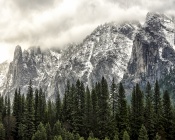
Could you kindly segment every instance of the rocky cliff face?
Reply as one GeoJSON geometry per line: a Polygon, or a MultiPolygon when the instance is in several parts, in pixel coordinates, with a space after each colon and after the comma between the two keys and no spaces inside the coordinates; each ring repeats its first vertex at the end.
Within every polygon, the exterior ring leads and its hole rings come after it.
{"type": "Polygon", "coordinates": [[[148,13],[145,24],[141,26],[138,22],[132,23],[126,23],[120,24],[110,23],[102,25],[96,28],[90,35],[85,38],[81,44],[70,44],[66,49],[57,51],[52,49],[50,50],[42,51],[37,47],[22,51],[20,46],[17,46],[14,55],[14,59],[10,64],[8,70],[2,70],[4,75],[1,81],[3,81],[0,87],[1,94],[9,94],[13,97],[15,88],[21,87],[22,93],[26,93],[28,83],[30,79],[32,80],[34,87],[42,87],[48,97],[53,99],[56,92],[59,90],[61,97],[64,93],[65,87],[68,79],[72,83],[79,79],[91,87],[95,83],[101,80],[102,75],[106,78],[108,82],[112,81],[114,76],[116,83],[122,81],[127,89],[131,89],[135,83],[140,83],[143,87],[148,80],[153,84],[155,80],[163,78],[175,64],[174,23],[172,19],[164,15],[153,13],[148,13]]]}
{"type": "Polygon", "coordinates": [[[114,76],[117,83],[122,79],[125,72],[130,58],[132,47],[132,43],[135,36],[136,32],[141,25],[136,22],[134,23],[125,23],[118,25],[114,23],[109,23],[98,27],[93,31],[91,35],[87,36],[81,44],[70,44],[66,49],[59,51],[51,50],[47,50],[43,52],[38,48],[31,48],[27,50],[22,51],[20,46],[17,46],[14,55],[14,59],[10,64],[5,83],[3,94],[9,94],[13,96],[15,88],[21,88],[22,93],[26,93],[28,83],[30,79],[32,80],[34,87],[42,87],[48,97],[53,98],[55,93],[59,90],[62,96],[64,94],[65,86],[68,79],[72,83],[76,82],[77,79],[79,79],[91,87],[94,83],[100,80],[103,76],[110,82],[114,76]]]}
{"type": "Polygon", "coordinates": [[[142,28],[140,28],[134,39],[133,44],[132,54],[129,63],[128,62],[127,72],[124,77],[123,81],[128,89],[131,89],[135,83],[139,83],[143,86],[145,85],[147,81],[154,83],[156,79],[158,80],[163,78],[165,75],[169,73],[170,69],[170,68],[174,67],[175,63],[174,36],[174,22],[171,18],[164,15],[153,13],[148,13],[146,19],[146,21],[142,28]]]}

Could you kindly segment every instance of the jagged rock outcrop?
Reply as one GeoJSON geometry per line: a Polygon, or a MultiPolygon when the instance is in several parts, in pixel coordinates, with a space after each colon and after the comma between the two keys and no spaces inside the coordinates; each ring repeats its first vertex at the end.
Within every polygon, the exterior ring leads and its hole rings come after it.
{"type": "Polygon", "coordinates": [[[21,93],[26,93],[28,83],[30,79],[32,80],[34,87],[41,87],[46,93],[48,97],[54,98],[54,94],[59,90],[62,96],[65,90],[65,86],[68,79],[72,83],[76,82],[77,79],[79,79],[91,87],[95,83],[101,80],[103,75],[108,81],[108,82],[112,81],[113,77],[115,78],[116,82],[119,82],[122,78],[126,70],[129,60],[131,53],[132,47],[132,43],[135,36],[136,31],[141,25],[137,22],[132,23],[125,23],[118,25],[114,23],[109,23],[98,27],[80,44],[71,44],[65,49],[61,51],[49,50],[43,52],[38,48],[31,48],[28,50],[21,51],[21,47],[17,46],[14,55],[14,60],[10,63],[9,70],[7,76],[6,87],[3,94],[9,94],[13,95],[15,88],[21,88],[21,93]]]}
{"type": "Polygon", "coordinates": [[[22,51],[20,46],[17,46],[14,55],[14,60],[10,63],[8,71],[0,87],[0,91],[5,95],[8,94],[13,97],[15,88],[21,88],[21,92],[25,94],[27,89],[28,84],[31,78],[34,87],[41,87],[45,92],[47,97],[53,99],[56,92],[59,90],[62,98],[65,90],[65,86],[68,80],[72,83],[75,83],[78,78],[84,83],[90,87],[101,79],[103,75],[106,79],[110,83],[114,77],[116,83],[122,81],[129,92],[136,83],[140,83],[143,88],[147,81],[154,83],[156,79],[161,79],[174,67],[175,63],[174,22],[171,18],[161,14],[153,13],[148,13],[144,26],[137,22],[119,24],[111,23],[105,24],[98,27],[88,36],[83,41],[81,44],[71,44],[63,50],[56,50],[50,49],[43,51],[38,47],[34,47],[27,50],[22,51]]]}
{"type": "Polygon", "coordinates": [[[151,82],[149,83],[154,83],[156,79],[158,80],[163,78],[165,75],[169,73],[170,68],[174,67],[175,63],[174,36],[174,22],[171,18],[161,14],[153,13],[148,13],[146,19],[146,21],[142,28],[139,29],[138,33],[137,33],[133,42],[133,48],[131,57],[128,65],[127,72],[124,76],[123,82],[125,83],[125,87],[129,89],[131,89],[135,83],[139,83],[143,88],[147,81],[151,82]]]}

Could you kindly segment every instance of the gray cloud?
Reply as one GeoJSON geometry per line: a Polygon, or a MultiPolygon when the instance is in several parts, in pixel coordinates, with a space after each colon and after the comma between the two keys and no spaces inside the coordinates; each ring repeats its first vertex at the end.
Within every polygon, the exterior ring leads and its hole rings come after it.
{"type": "Polygon", "coordinates": [[[113,21],[118,22],[129,20],[137,20],[144,21],[147,12],[152,11],[162,12],[168,14],[175,15],[175,0],[169,0],[166,1],[162,0],[99,0],[59,0],[2,0],[0,3],[1,9],[0,16],[2,20],[0,20],[0,30],[1,34],[0,39],[0,48],[3,45],[12,50],[14,49],[15,45],[19,44],[24,48],[35,45],[43,48],[50,47],[54,46],[61,47],[71,42],[80,42],[99,25],[104,23],[113,21]]]}

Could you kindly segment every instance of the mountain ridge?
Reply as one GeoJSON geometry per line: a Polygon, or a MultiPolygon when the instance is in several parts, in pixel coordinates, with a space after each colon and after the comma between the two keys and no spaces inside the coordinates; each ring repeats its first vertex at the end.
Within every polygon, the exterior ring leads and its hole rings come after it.
{"type": "Polygon", "coordinates": [[[68,80],[72,83],[79,79],[90,87],[97,82],[100,81],[102,76],[104,76],[110,84],[114,76],[116,83],[120,83],[121,79],[125,86],[131,89],[135,83],[141,83],[144,87],[145,83],[140,80],[144,78],[152,83],[156,80],[160,78],[157,74],[161,75],[165,72],[169,72],[167,68],[173,67],[175,63],[174,38],[174,21],[170,18],[162,14],[153,13],[149,13],[148,12],[144,26],[138,22],[130,23],[123,23],[119,25],[114,23],[110,23],[99,26],[79,44],[70,44],[67,48],[60,51],[50,50],[42,52],[40,48],[32,48],[22,51],[20,46],[17,46],[14,55],[13,61],[9,64],[9,68],[7,74],[6,79],[0,88],[1,94],[13,96],[15,88],[21,88],[22,92],[26,92],[29,80],[31,79],[34,87],[42,87],[48,98],[54,99],[55,93],[59,90],[62,98],[66,87],[65,86],[68,80]],[[154,59],[159,62],[158,65],[159,73],[153,66],[155,65],[154,59]],[[148,78],[153,73],[157,73],[154,79],[153,77],[148,78]],[[144,68],[140,65],[144,64],[144,68]],[[143,74],[143,77],[139,76],[143,74]],[[153,78],[153,81],[149,80],[153,78]],[[171,52],[172,56],[169,55],[171,52]]]}

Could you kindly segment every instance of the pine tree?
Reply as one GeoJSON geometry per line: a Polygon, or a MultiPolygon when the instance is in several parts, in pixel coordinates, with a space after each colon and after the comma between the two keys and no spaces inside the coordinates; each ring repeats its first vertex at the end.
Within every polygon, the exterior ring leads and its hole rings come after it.
{"type": "Polygon", "coordinates": [[[15,118],[11,116],[11,106],[10,99],[9,95],[5,97],[5,106],[7,106],[6,109],[6,115],[3,120],[3,124],[6,131],[6,135],[7,139],[10,139],[11,137],[12,132],[14,132],[15,124],[15,118]]]}
{"type": "Polygon", "coordinates": [[[36,130],[38,126],[40,123],[40,122],[39,118],[40,120],[39,115],[39,93],[37,92],[39,92],[37,88],[35,91],[35,102],[34,106],[35,114],[34,119],[35,117],[35,128],[36,130]]]}
{"type": "Polygon", "coordinates": [[[140,130],[138,140],[149,140],[147,133],[147,131],[144,125],[143,124],[140,130]]]}
{"type": "Polygon", "coordinates": [[[145,116],[145,126],[146,126],[149,139],[153,139],[154,137],[154,114],[153,105],[152,101],[153,99],[151,91],[151,86],[149,82],[147,83],[146,92],[146,99],[145,114],[144,112],[145,116]]]}
{"type": "Polygon", "coordinates": [[[143,113],[144,109],[143,102],[143,93],[142,93],[138,84],[135,85],[137,86],[133,88],[132,96],[131,105],[131,138],[133,139],[137,139],[139,134],[140,133],[138,133],[140,129],[142,124],[143,124],[143,113]]]}
{"type": "Polygon", "coordinates": [[[155,140],[161,140],[161,138],[157,132],[156,135],[154,139],[155,140]]]}
{"type": "Polygon", "coordinates": [[[153,105],[154,107],[155,121],[154,119],[156,131],[158,131],[158,128],[159,130],[161,123],[160,125],[161,117],[162,107],[161,103],[160,90],[159,85],[157,79],[154,87],[153,105]]]}
{"type": "Polygon", "coordinates": [[[57,120],[61,120],[61,101],[59,92],[58,90],[56,97],[56,118],[57,120]]]}
{"type": "Polygon", "coordinates": [[[47,123],[45,127],[47,136],[47,140],[51,140],[52,138],[52,133],[51,128],[49,123],[47,123]]]}
{"type": "Polygon", "coordinates": [[[79,80],[77,80],[76,85],[76,87],[73,100],[74,100],[73,118],[73,127],[75,132],[80,133],[82,134],[84,130],[85,129],[80,129],[83,127],[83,123],[84,115],[83,117],[84,113],[84,110],[83,110],[85,106],[84,105],[85,101],[84,94],[85,94],[84,85],[83,86],[79,80]]]}
{"type": "Polygon", "coordinates": [[[24,140],[28,138],[25,137],[27,132],[26,131],[26,126],[24,124],[20,123],[18,127],[18,140],[24,140]]]}
{"type": "Polygon", "coordinates": [[[80,138],[80,136],[77,132],[74,136],[74,140],[79,140],[80,138]]]}
{"type": "Polygon", "coordinates": [[[54,126],[53,128],[53,132],[54,136],[58,136],[61,135],[62,131],[61,125],[60,121],[57,121],[54,126]]]}
{"type": "Polygon", "coordinates": [[[110,92],[111,100],[112,112],[112,116],[114,119],[116,115],[117,105],[117,87],[115,83],[114,78],[113,78],[111,86],[111,92],[110,90],[111,94],[110,92]]]}
{"type": "Polygon", "coordinates": [[[124,131],[123,136],[123,140],[130,140],[130,137],[127,131],[124,131]]]}
{"type": "Polygon", "coordinates": [[[18,139],[18,129],[20,122],[21,124],[22,114],[22,110],[21,97],[20,90],[19,88],[18,92],[16,88],[15,95],[13,102],[13,111],[12,115],[15,117],[16,121],[16,123],[15,128],[13,133],[14,137],[14,139],[18,139]]]}
{"type": "Polygon", "coordinates": [[[98,133],[97,128],[98,130],[97,122],[98,124],[98,112],[97,114],[98,110],[98,103],[97,94],[95,89],[92,89],[92,114],[93,118],[92,120],[92,124],[91,128],[92,126],[92,131],[95,137],[96,137],[98,133]]]}
{"type": "Polygon", "coordinates": [[[2,122],[3,113],[4,107],[4,100],[3,96],[0,95],[0,122],[2,122]]]}
{"type": "Polygon", "coordinates": [[[45,119],[46,105],[46,101],[45,94],[40,87],[39,92],[39,111],[38,115],[39,113],[39,118],[40,122],[43,122],[44,124],[45,119]]]}
{"type": "Polygon", "coordinates": [[[47,140],[47,136],[46,131],[43,124],[41,123],[40,123],[37,130],[33,136],[32,135],[32,140],[47,140]]]}
{"type": "Polygon", "coordinates": [[[100,88],[101,87],[99,94],[98,92],[98,103],[99,107],[98,114],[98,120],[99,118],[98,122],[99,132],[99,136],[102,140],[105,136],[108,136],[109,132],[110,115],[109,99],[109,95],[108,86],[107,82],[104,77],[102,77],[101,84],[100,88]]]}
{"type": "Polygon", "coordinates": [[[27,131],[28,131],[27,134],[27,138],[31,139],[32,137],[34,132],[35,132],[34,117],[34,106],[33,91],[32,84],[31,79],[28,87],[27,100],[26,98],[27,104],[27,112],[26,116],[27,124],[26,123],[27,131]]]}
{"type": "Polygon", "coordinates": [[[92,101],[90,91],[88,87],[86,89],[86,111],[85,109],[86,116],[85,114],[86,118],[86,134],[89,134],[91,130],[92,122],[92,118],[93,120],[92,115],[92,101]]]}
{"type": "Polygon", "coordinates": [[[60,134],[59,136],[55,136],[54,139],[55,140],[62,140],[62,136],[60,134]]]}
{"type": "Polygon", "coordinates": [[[128,130],[128,118],[127,107],[127,103],[125,97],[125,93],[122,83],[119,84],[119,89],[118,94],[119,92],[118,99],[118,119],[117,123],[118,122],[119,135],[120,134],[119,136],[121,140],[122,139],[124,131],[127,130],[128,130]]]}
{"type": "Polygon", "coordinates": [[[2,123],[0,123],[0,140],[5,140],[5,129],[2,123]]]}
{"type": "Polygon", "coordinates": [[[165,130],[166,134],[166,139],[173,139],[173,115],[171,103],[169,94],[167,90],[164,92],[163,99],[163,126],[165,130]]]}
{"type": "Polygon", "coordinates": [[[113,140],[119,140],[119,136],[118,131],[116,131],[114,136],[113,140]]]}
{"type": "Polygon", "coordinates": [[[47,107],[45,115],[46,117],[45,118],[45,122],[49,122],[51,126],[53,126],[55,122],[56,118],[55,119],[56,115],[56,114],[54,106],[52,102],[50,101],[52,100],[48,100],[47,107]]]}

